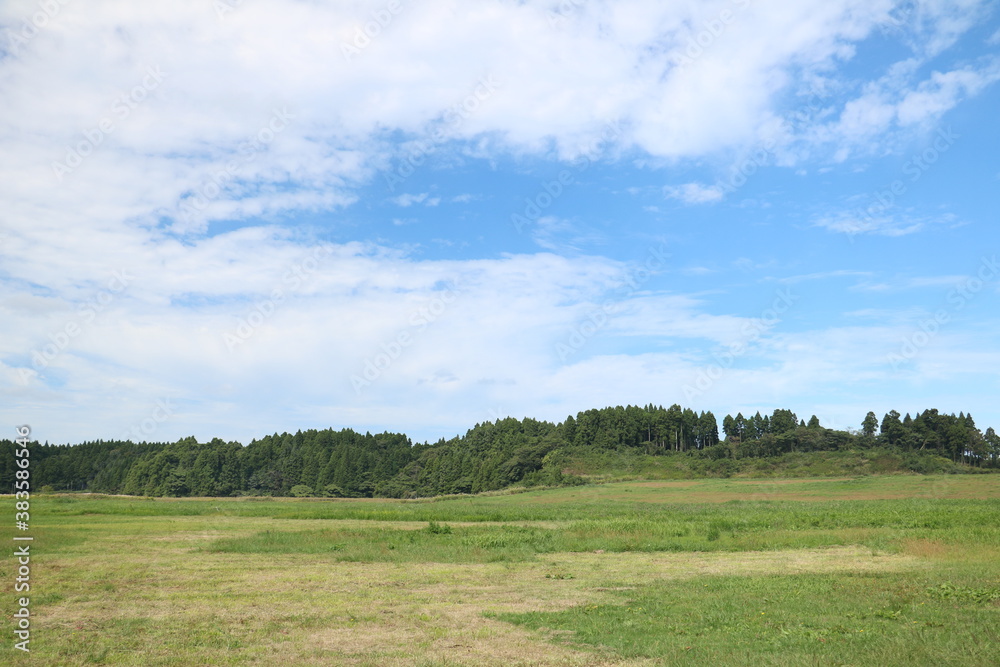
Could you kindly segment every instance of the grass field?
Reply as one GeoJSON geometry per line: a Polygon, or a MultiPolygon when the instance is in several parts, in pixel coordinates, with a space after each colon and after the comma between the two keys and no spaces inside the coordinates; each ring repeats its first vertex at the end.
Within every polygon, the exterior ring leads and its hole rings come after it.
{"type": "MultiPolygon", "coordinates": [[[[0,576],[4,581],[1,664],[81,665],[727,665],[1000,665],[1000,475],[866,477],[855,479],[642,481],[509,494],[416,501],[377,500],[153,499],[77,495],[33,496],[31,581],[32,655],[13,650],[15,559],[0,559],[0,576]]],[[[12,545],[14,500],[8,495],[2,539],[12,545]]]]}

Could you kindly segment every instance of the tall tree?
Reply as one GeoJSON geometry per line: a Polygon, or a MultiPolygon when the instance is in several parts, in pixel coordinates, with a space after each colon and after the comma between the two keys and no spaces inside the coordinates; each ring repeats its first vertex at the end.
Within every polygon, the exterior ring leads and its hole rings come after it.
{"type": "Polygon", "coordinates": [[[872,438],[875,436],[876,429],[878,428],[879,424],[876,414],[872,411],[869,411],[862,423],[862,432],[865,437],[872,438]]]}
{"type": "Polygon", "coordinates": [[[794,412],[787,409],[776,409],[772,414],[770,421],[771,428],[771,432],[775,434],[782,434],[794,430],[798,425],[799,420],[794,412]]]}
{"type": "Polygon", "coordinates": [[[900,415],[896,410],[892,410],[884,416],[881,425],[881,435],[889,445],[896,445],[901,442],[905,433],[904,428],[900,420],[900,415]]]}
{"type": "Polygon", "coordinates": [[[722,426],[723,432],[727,438],[734,438],[738,437],[734,418],[728,414],[723,418],[723,422],[722,426]]]}
{"type": "Polygon", "coordinates": [[[748,427],[747,421],[744,417],[740,411],[734,420],[734,427],[738,441],[742,441],[746,438],[748,427]]]}

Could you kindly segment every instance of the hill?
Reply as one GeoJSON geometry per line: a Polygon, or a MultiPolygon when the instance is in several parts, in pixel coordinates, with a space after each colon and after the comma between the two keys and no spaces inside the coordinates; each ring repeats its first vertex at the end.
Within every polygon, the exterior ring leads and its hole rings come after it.
{"type": "MultiPolygon", "coordinates": [[[[193,436],[174,443],[88,442],[76,445],[31,444],[32,488],[152,496],[229,496],[246,495],[407,498],[485,492],[517,486],[559,486],[620,479],[681,479],[707,477],[832,476],[896,473],[953,473],[995,471],[1000,460],[1000,439],[991,427],[981,433],[970,415],[943,415],[932,409],[901,419],[896,411],[886,414],[876,435],[877,419],[869,412],[859,433],[823,428],[814,416],[808,424],[789,410],[776,410],[769,416],[726,416],[723,422],[724,439],[720,439],[716,417],[710,412],[697,413],[689,409],[648,405],[587,410],[558,423],[508,418],[476,425],[461,437],[416,445],[402,433],[361,434],[351,430],[312,430],[266,436],[245,446],[216,439],[200,444],[193,436]]],[[[0,441],[0,488],[13,489],[15,474],[13,441],[0,441]]]]}

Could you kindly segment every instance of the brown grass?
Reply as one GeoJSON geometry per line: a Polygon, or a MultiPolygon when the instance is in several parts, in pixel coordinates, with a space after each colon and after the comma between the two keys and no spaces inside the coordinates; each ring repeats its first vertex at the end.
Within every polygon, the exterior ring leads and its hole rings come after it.
{"type": "MultiPolygon", "coordinates": [[[[94,544],[77,553],[51,554],[38,569],[39,589],[62,592],[64,599],[38,608],[37,634],[63,642],[60,665],[83,665],[88,659],[79,649],[97,641],[120,648],[106,660],[110,664],[140,664],[177,665],[177,656],[197,656],[200,664],[232,663],[267,665],[348,665],[364,667],[436,665],[652,666],[652,661],[629,660],[549,642],[542,635],[484,617],[485,612],[557,610],[580,604],[611,603],[619,600],[607,587],[641,585],[652,580],[715,575],[756,575],[768,573],[852,571],[893,571],[922,568],[919,554],[879,555],[858,547],[739,553],[562,553],[542,555],[537,561],[510,563],[354,563],[290,555],[228,554],[194,551],[192,534],[207,541],[218,534],[198,518],[170,521],[173,533],[140,537],[141,526],[119,526],[100,537],[100,554],[129,554],[128,558],[95,557],[94,544]],[[140,637],[141,655],[123,648],[140,637]],[[139,619],[139,631],[121,624],[139,619]]],[[[269,522],[232,517],[218,520],[230,535],[269,522]]],[[[285,520],[286,529],[299,522],[285,520]]]]}

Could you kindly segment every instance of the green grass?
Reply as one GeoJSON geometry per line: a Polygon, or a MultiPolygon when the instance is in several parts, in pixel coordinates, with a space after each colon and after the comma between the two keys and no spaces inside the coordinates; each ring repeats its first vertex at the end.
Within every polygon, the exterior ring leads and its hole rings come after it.
{"type": "MultiPolygon", "coordinates": [[[[553,639],[574,645],[611,647],[620,656],[655,658],[671,665],[741,664],[760,665],[848,664],[853,665],[997,665],[1000,634],[997,629],[998,608],[988,602],[990,596],[966,595],[941,597],[940,590],[956,591],[952,584],[937,584],[942,573],[934,577],[893,574],[798,575],[746,577],[721,576],[639,586],[632,590],[615,592],[621,602],[581,605],[565,611],[495,614],[496,618],[548,633],[553,639]]],[[[950,571],[946,575],[955,580],[978,580],[978,576],[968,572],[950,571]]]]}
{"type": "Polygon", "coordinates": [[[716,478],[767,478],[851,476],[917,473],[928,474],[980,473],[983,469],[956,463],[935,453],[923,451],[901,451],[893,449],[876,449],[804,452],[791,452],[775,456],[756,458],[704,458],[704,452],[691,452],[650,455],[634,450],[613,450],[582,448],[565,450],[561,455],[560,466],[563,470],[586,479],[606,481],[615,480],[657,479],[670,480],[716,478]]]}
{"type": "Polygon", "coordinates": [[[526,560],[543,553],[592,551],[637,552],[751,551],[822,547],[853,544],[894,552],[904,540],[923,539],[947,544],[1000,546],[1000,531],[988,527],[1000,525],[1000,500],[981,501],[911,499],[884,501],[836,501],[822,505],[772,501],[752,502],[737,501],[719,505],[610,506],[605,518],[568,520],[553,528],[500,525],[457,525],[429,523],[437,529],[383,528],[378,521],[366,527],[313,530],[269,530],[242,537],[219,539],[206,547],[209,551],[240,553],[282,553],[327,554],[335,560],[382,562],[486,562],[526,560]]]}
{"type": "MultiPolygon", "coordinates": [[[[152,499],[78,495],[32,497],[32,655],[20,655],[6,639],[0,646],[0,664],[89,665],[631,665],[1000,665],[1000,475],[913,476],[841,479],[642,481],[436,500],[152,499]]],[[[0,634],[9,639],[16,596],[11,590],[16,565],[9,556],[0,560],[0,577],[8,591],[0,597],[0,634]]],[[[13,527],[2,525],[0,539],[12,544],[13,527]]],[[[13,516],[13,498],[4,497],[0,507],[13,516]]]]}
{"type": "Polygon", "coordinates": [[[265,554],[274,553],[328,555],[338,562],[421,562],[458,563],[520,561],[532,558],[535,554],[552,552],[556,531],[512,526],[489,526],[453,529],[445,524],[436,530],[366,528],[299,531],[263,531],[248,536],[220,539],[205,548],[209,551],[222,553],[265,554]]]}

